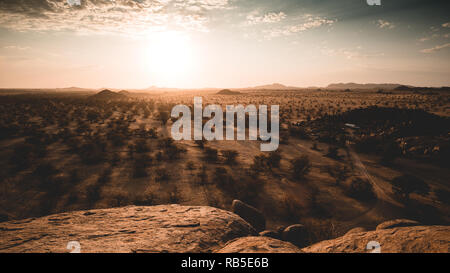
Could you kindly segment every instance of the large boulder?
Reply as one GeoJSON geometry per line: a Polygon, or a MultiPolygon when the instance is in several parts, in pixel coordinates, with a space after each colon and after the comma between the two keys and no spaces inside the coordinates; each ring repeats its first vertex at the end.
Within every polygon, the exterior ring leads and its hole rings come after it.
{"type": "Polygon", "coordinates": [[[394,219],[396,220],[392,220],[386,221],[380,224],[376,227],[376,230],[387,229],[398,227],[418,226],[422,225],[418,222],[413,220],[403,219],[394,219]]]}
{"type": "Polygon", "coordinates": [[[354,228],[348,231],[344,236],[351,234],[358,233],[366,232],[368,230],[362,227],[357,227],[355,228],[354,228]]]}
{"type": "Polygon", "coordinates": [[[400,227],[389,229],[383,229],[366,232],[349,234],[332,240],[323,241],[302,249],[304,252],[319,253],[365,253],[372,252],[372,248],[369,243],[372,242],[372,246],[378,244],[381,253],[438,253],[442,252],[446,253],[450,252],[450,226],[412,226],[410,227],[400,227]]]}
{"type": "Polygon", "coordinates": [[[294,224],[296,225],[287,226],[289,227],[285,228],[282,234],[282,240],[290,242],[299,247],[304,247],[308,245],[309,241],[308,237],[308,232],[305,226],[300,224],[294,224]]]}
{"type": "Polygon", "coordinates": [[[288,242],[282,241],[268,237],[260,236],[258,237],[248,237],[238,238],[233,240],[229,242],[221,249],[216,252],[221,253],[302,253],[301,249],[288,242]]]}
{"type": "Polygon", "coordinates": [[[230,212],[210,207],[169,205],[143,207],[133,206],[118,208],[83,211],[56,214],[35,219],[27,219],[0,223],[0,252],[68,252],[67,248],[68,242],[75,241],[80,244],[81,252],[211,252],[220,248],[227,242],[238,237],[257,235],[253,227],[238,216],[230,212]]]}
{"type": "Polygon", "coordinates": [[[258,232],[263,231],[265,228],[265,218],[263,214],[257,209],[239,200],[234,200],[232,203],[232,211],[241,217],[246,221],[252,225],[258,232]]]}
{"type": "Polygon", "coordinates": [[[259,235],[262,236],[268,237],[276,239],[281,239],[280,233],[279,233],[275,231],[270,230],[266,230],[261,232],[260,231],[259,235]]]}

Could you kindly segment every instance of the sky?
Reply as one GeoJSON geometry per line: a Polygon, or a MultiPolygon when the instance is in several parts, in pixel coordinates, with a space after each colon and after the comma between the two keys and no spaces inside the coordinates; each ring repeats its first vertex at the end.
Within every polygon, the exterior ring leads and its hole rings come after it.
{"type": "Polygon", "coordinates": [[[450,0],[380,0],[381,5],[369,5],[367,0],[125,0],[0,0],[0,88],[61,88],[66,87],[138,89],[152,86],[182,88],[239,88],[275,83],[301,87],[320,86],[341,82],[374,83],[398,83],[419,86],[449,86],[450,80],[450,0]]]}

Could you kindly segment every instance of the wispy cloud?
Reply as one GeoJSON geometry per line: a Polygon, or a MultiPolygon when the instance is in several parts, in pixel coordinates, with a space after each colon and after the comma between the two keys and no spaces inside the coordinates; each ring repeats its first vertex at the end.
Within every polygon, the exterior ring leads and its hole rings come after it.
{"type": "Polygon", "coordinates": [[[283,12],[275,13],[277,12],[270,12],[263,15],[259,15],[259,12],[256,11],[249,14],[246,19],[247,19],[247,23],[250,25],[254,25],[262,23],[275,23],[279,22],[283,20],[287,17],[285,13],[283,12]]]}
{"type": "Polygon", "coordinates": [[[376,52],[367,52],[360,46],[352,48],[347,48],[331,49],[327,47],[322,48],[321,51],[324,55],[333,57],[340,56],[344,57],[347,59],[363,59],[381,57],[385,55],[384,53],[376,52]]]}
{"type": "Polygon", "coordinates": [[[420,42],[424,42],[436,39],[448,39],[449,37],[449,33],[443,33],[449,31],[444,28],[450,28],[450,23],[444,23],[446,24],[442,24],[441,27],[438,27],[434,26],[430,27],[430,30],[427,36],[424,37],[419,39],[420,42]]]}
{"type": "Polygon", "coordinates": [[[395,28],[395,25],[391,22],[380,19],[376,22],[377,26],[381,29],[391,29],[395,28]]]}
{"type": "Polygon", "coordinates": [[[434,47],[421,50],[422,53],[427,53],[427,54],[442,50],[443,49],[450,47],[450,43],[445,43],[447,44],[439,45],[438,45],[434,47]]]}
{"type": "Polygon", "coordinates": [[[334,24],[337,20],[330,19],[323,17],[319,16],[315,16],[308,14],[303,17],[299,23],[291,24],[280,27],[264,30],[265,36],[268,39],[276,37],[284,36],[288,36],[324,26],[330,26],[334,24]]]}
{"type": "Polygon", "coordinates": [[[212,10],[229,8],[229,0],[191,0],[187,1],[175,0],[117,0],[113,1],[101,0],[81,0],[79,5],[71,3],[65,0],[1,0],[0,5],[0,23],[3,27],[21,31],[74,31],[82,33],[119,33],[129,35],[136,35],[171,27],[202,31],[207,31],[208,12],[212,10]]]}
{"type": "Polygon", "coordinates": [[[22,51],[31,49],[30,47],[26,46],[10,45],[2,47],[5,49],[14,50],[18,50],[22,51]]]}

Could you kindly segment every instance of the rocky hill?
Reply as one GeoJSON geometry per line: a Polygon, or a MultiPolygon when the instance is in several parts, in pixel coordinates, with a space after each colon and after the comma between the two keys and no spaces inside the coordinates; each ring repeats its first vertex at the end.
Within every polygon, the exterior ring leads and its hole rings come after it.
{"type": "Polygon", "coordinates": [[[126,99],[127,97],[123,92],[121,93],[117,93],[107,89],[105,89],[94,95],[90,96],[90,99],[97,100],[117,100],[126,99]]]}
{"type": "Polygon", "coordinates": [[[236,91],[232,91],[228,89],[224,89],[220,91],[216,94],[221,95],[239,95],[243,93],[236,91]]]}
{"type": "Polygon", "coordinates": [[[304,248],[303,251],[317,253],[356,253],[369,252],[370,242],[377,242],[380,248],[380,252],[387,253],[446,253],[450,252],[450,227],[446,226],[410,226],[408,227],[399,227],[387,229],[378,229],[374,231],[351,233],[336,239],[320,242],[311,246],[304,248]]]}
{"type": "Polygon", "coordinates": [[[450,226],[415,226],[419,223],[406,220],[400,220],[383,223],[374,231],[364,231],[364,229],[354,229],[344,236],[333,240],[320,242],[302,249],[294,245],[302,241],[294,235],[302,236],[302,225],[294,225],[285,229],[281,240],[271,237],[277,237],[275,232],[265,231],[258,234],[254,227],[238,215],[242,212],[243,217],[252,222],[251,208],[236,201],[233,209],[237,214],[211,207],[170,205],[148,206],[134,206],[63,213],[42,217],[0,223],[0,252],[69,252],[68,246],[69,242],[78,242],[81,252],[142,252],[146,253],[163,252],[213,252],[228,253],[232,252],[259,253],[343,252],[367,252],[366,246],[369,241],[377,241],[381,246],[382,252],[450,252],[450,226]]]}

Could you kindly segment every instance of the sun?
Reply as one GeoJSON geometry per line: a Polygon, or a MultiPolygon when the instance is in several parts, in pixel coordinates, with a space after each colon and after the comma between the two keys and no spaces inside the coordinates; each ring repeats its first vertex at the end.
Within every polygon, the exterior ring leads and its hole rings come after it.
{"type": "Polygon", "coordinates": [[[163,82],[170,85],[174,85],[181,82],[189,75],[193,68],[194,63],[193,58],[192,46],[190,38],[185,34],[178,32],[161,32],[150,36],[147,48],[147,55],[146,59],[147,67],[154,77],[157,77],[159,82],[163,82]]]}

